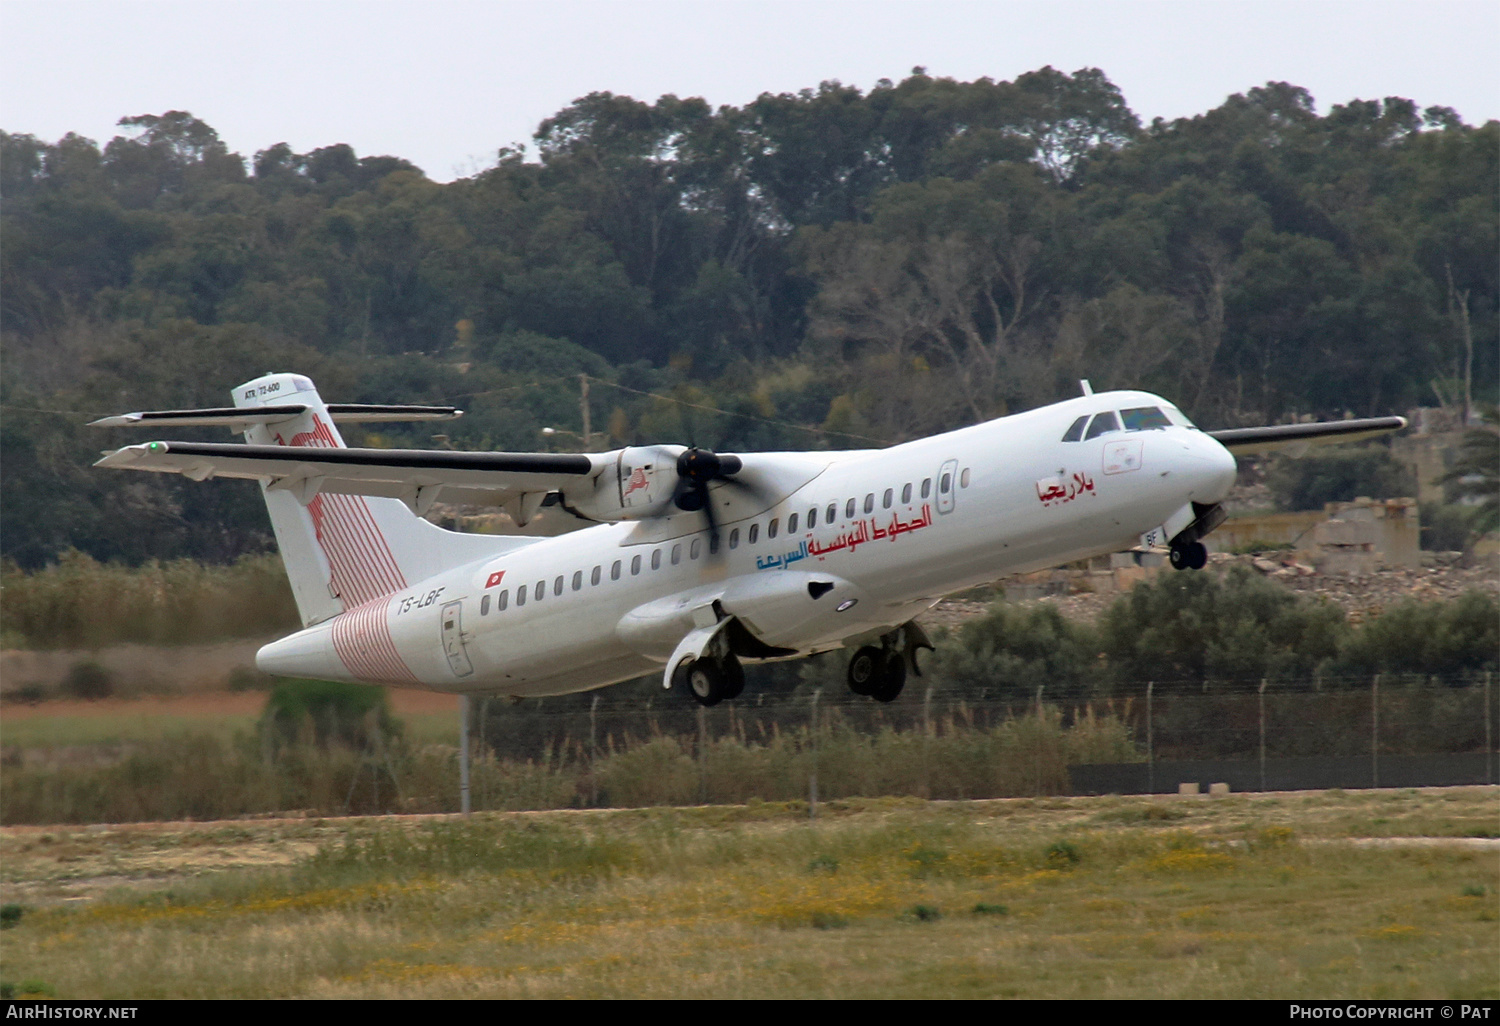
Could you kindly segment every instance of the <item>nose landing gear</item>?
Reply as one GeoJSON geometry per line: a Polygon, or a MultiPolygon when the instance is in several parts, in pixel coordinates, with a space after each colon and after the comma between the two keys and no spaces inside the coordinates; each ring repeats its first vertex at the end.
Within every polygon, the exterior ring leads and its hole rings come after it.
{"type": "Polygon", "coordinates": [[[1194,541],[1184,544],[1173,544],[1170,549],[1169,560],[1172,567],[1177,570],[1202,570],[1206,565],[1208,560],[1206,547],[1200,542],[1194,541]]]}

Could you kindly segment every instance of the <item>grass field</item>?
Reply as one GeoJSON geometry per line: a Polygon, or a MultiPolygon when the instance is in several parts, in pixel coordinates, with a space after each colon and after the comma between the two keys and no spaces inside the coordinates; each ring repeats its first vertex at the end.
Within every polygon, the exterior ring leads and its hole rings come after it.
{"type": "Polygon", "coordinates": [[[1063,798],[931,803],[908,798],[825,803],[816,822],[798,804],[352,820],[270,820],[118,827],[9,827],[0,832],[0,899],[24,909],[0,936],[0,978],[14,989],[67,997],[1039,997],[1500,998],[1499,852],[1495,836],[1500,788],[1322,793],[1194,798],[1063,798]]]}

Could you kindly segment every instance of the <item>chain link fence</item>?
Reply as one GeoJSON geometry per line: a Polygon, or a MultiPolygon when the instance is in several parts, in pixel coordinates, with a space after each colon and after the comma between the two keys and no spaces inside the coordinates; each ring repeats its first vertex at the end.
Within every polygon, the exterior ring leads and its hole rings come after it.
{"type": "Polygon", "coordinates": [[[886,706],[831,687],[759,692],[707,709],[681,695],[638,686],[554,699],[471,699],[469,746],[474,755],[468,794],[472,808],[517,807],[519,781],[552,781],[547,804],[585,806],[807,800],[897,794],[952,799],[1056,794],[1176,792],[1182,782],[1228,783],[1233,791],[1329,787],[1409,786],[1496,783],[1500,709],[1488,674],[1461,678],[1397,677],[1216,681],[1208,684],[1146,681],[1109,690],[1053,685],[1026,694],[911,684],[897,701],[886,706]]]}

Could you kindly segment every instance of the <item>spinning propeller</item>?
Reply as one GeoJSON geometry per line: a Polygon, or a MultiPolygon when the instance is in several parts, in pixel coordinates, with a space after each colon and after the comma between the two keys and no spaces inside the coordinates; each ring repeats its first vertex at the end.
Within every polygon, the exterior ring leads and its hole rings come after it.
{"type": "Polygon", "coordinates": [[[690,447],[680,454],[677,461],[679,483],[674,502],[677,507],[687,512],[702,510],[707,518],[710,538],[710,554],[717,555],[720,548],[719,530],[713,504],[709,494],[710,482],[720,481],[755,492],[749,483],[732,480],[744,468],[740,457],[732,455],[721,455],[709,450],[690,447]]]}

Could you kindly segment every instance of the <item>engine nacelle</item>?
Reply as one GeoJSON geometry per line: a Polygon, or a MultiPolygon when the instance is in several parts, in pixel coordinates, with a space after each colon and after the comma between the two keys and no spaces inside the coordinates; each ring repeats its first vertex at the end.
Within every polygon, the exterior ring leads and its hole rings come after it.
{"type": "Polygon", "coordinates": [[[612,522],[642,520],[671,513],[679,482],[677,460],[686,447],[675,445],[653,445],[649,446],[630,446],[602,456],[614,458],[581,487],[563,490],[563,503],[578,515],[595,521],[612,522]]]}

